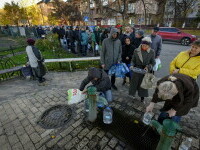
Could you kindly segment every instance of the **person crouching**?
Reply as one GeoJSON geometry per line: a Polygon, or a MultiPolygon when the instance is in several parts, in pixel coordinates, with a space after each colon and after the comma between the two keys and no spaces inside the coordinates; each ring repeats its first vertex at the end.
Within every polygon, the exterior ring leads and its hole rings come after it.
{"type": "Polygon", "coordinates": [[[82,82],[79,89],[84,92],[85,91],[84,89],[87,84],[91,82],[93,85],[94,86],[97,88],[97,92],[99,92],[103,94],[108,102],[111,102],[112,100],[111,83],[109,77],[106,72],[102,69],[96,68],[90,68],[88,72],[88,75],[82,82]]]}

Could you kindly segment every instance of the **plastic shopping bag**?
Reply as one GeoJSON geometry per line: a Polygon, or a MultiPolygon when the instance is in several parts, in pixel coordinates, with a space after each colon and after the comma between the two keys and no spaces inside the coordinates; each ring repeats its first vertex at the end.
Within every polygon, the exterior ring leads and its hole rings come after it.
{"type": "Polygon", "coordinates": [[[125,65],[127,64],[122,63],[121,64],[117,64],[112,66],[109,70],[108,74],[111,75],[115,75],[116,77],[120,77],[121,78],[125,77],[126,73],[130,72],[129,71],[129,68],[125,65]]]}
{"type": "Polygon", "coordinates": [[[86,94],[83,94],[82,91],[81,91],[78,89],[70,89],[67,91],[68,95],[68,99],[67,97],[68,101],[69,106],[70,105],[76,103],[78,103],[85,99],[86,99],[87,95],[86,97],[86,94]]]}
{"type": "Polygon", "coordinates": [[[153,71],[157,71],[160,70],[161,66],[162,68],[161,64],[161,60],[158,58],[155,59],[156,63],[153,68],[153,71]]]}
{"type": "Polygon", "coordinates": [[[97,43],[95,46],[95,50],[98,51],[99,49],[99,45],[97,43]]]}

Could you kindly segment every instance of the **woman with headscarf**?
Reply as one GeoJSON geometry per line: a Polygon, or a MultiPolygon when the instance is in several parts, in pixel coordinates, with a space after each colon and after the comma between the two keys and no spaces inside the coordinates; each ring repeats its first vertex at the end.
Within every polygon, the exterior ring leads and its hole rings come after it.
{"type": "MultiPolygon", "coordinates": [[[[142,42],[140,46],[136,49],[135,50],[133,54],[132,61],[132,66],[129,68],[132,69],[135,67],[137,68],[146,70],[146,72],[151,72],[153,67],[155,63],[155,57],[154,50],[150,48],[151,40],[149,37],[146,37],[142,39],[142,42]]],[[[136,73],[138,72],[133,72],[131,79],[129,91],[129,95],[135,97],[136,92],[138,91],[138,94],[141,99],[142,103],[144,101],[144,97],[148,97],[148,89],[144,89],[140,87],[143,79],[144,78],[144,74],[136,73]]]]}
{"type": "Polygon", "coordinates": [[[161,113],[158,119],[159,122],[162,123],[164,119],[170,118],[177,123],[180,122],[181,116],[187,115],[191,108],[195,107],[198,105],[199,97],[199,89],[197,83],[189,76],[182,74],[177,73],[175,74],[169,75],[165,77],[164,77],[157,82],[157,87],[153,95],[153,97],[150,104],[146,109],[147,112],[151,112],[153,110],[155,103],[164,101],[165,102],[163,108],[159,111],[161,111],[161,113]]]}
{"type": "Polygon", "coordinates": [[[42,56],[40,51],[34,46],[35,42],[36,41],[32,39],[28,39],[27,41],[28,45],[26,48],[26,52],[28,57],[29,62],[28,62],[30,65],[32,69],[33,73],[34,76],[38,78],[39,84],[40,85],[45,85],[45,78],[43,77],[46,73],[44,65],[43,66],[44,58],[42,56]]]}
{"type": "MultiPolygon", "coordinates": [[[[133,53],[135,49],[135,48],[131,43],[131,37],[126,37],[125,40],[125,45],[123,45],[122,50],[122,62],[126,64],[128,68],[131,66],[131,61],[133,53]]],[[[127,77],[128,77],[130,82],[131,77],[130,72],[126,74],[126,76],[125,78],[124,76],[124,79],[122,85],[125,85],[126,82],[126,77],[127,77]]]]}

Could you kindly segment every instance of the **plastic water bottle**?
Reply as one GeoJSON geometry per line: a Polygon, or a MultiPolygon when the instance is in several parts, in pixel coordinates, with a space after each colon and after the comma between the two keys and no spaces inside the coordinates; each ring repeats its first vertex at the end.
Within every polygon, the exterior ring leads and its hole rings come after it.
{"type": "Polygon", "coordinates": [[[87,99],[85,99],[85,111],[88,112],[89,112],[89,100],[87,99]]]}
{"type": "Polygon", "coordinates": [[[189,150],[190,146],[191,148],[192,138],[187,138],[186,140],[182,142],[179,148],[179,150],[189,150]]]}
{"type": "Polygon", "coordinates": [[[146,112],[143,117],[143,123],[147,125],[149,125],[151,122],[151,120],[153,116],[153,114],[149,112],[146,112]]]}
{"type": "Polygon", "coordinates": [[[139,68],[134,67],[132,70],[134,71],[132,72],[140,73],[141,74],[145,74],[146,72],[146,70],[139,68]]]}
{"type": "Polygon", "coordinates": [[[106,107],[103,112],[103,122],[106,124],[111,124],[113,119],[112,116],[113,118],[113,112],[111,108],[110,107],[106,107]]]}

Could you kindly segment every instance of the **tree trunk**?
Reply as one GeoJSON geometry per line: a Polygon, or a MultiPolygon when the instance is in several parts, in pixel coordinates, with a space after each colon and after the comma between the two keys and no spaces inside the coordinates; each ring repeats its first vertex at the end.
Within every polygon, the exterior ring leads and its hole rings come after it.
{"type": "Polygon", "coordinates": [[[156,0],[158,5],[158,9],[156,14],[157,22],[158,23],[162,26],[163,26],[164,22],[165,8],[165,6],[167,2],[167,0],[156,0]]]}
{"type": "Polygon", "coordinates": [[[146,5],[144,1],[145,0],[142,0],[143,5],[144,9],[144,16],[145,26],[146,24],[146,13],[147,15],[146,10],[146,5]]]}

